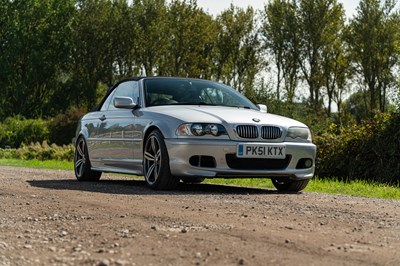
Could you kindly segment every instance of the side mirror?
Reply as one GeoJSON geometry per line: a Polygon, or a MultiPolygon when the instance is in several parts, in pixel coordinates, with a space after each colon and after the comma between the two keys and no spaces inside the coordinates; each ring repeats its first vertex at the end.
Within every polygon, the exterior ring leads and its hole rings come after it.
{"type": "Polygon", "coordinates": [[[257,104],[256,106],[258,107],[259,111],[263,113],[267,113],[267,106],[263,104],[257,104]]]}
{"type": "Polygon", "coordinates": [[[114,102],[113,103],[116,108],[130,109],[134,109],[137,105],[133,100],[133,99],[129,97],[125,97],[119,96],[114,98],[114,102]]]}

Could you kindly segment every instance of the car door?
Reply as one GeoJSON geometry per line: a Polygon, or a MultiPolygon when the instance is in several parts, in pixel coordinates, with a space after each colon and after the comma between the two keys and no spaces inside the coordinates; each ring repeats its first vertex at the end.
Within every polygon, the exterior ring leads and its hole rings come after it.
{"type": "Polygon", "coordinates": [[[142,170],[140,162],[135,160],[135,148],[140,141],[140,133],[137,132],[136,125],[136,118],[132,109],[128,109],[118,108],[114,106],[114,98],[120,96],[132,98],[134,102],[138,103],[139,97],[138,81],[130,80],[121,83],[116,87],[111,97],[107,110],[103,111],[101,117],[101,122],[97,133],[102,137],[102,143],[98,148],[97,152],[101,157],[102,167],[111,170],[115,170],[138,173],[142,170]]]}
{"type": "Polygon", "coordinates": [[[88,135],[88,146],[92,167],[97,168],[103,168],[102,159],[103,155],[102,154],[105,145],[104,145],[108,138],[104,131],[100,129],[102,125],[101,124],[105,118],[105,112],[107,111],[113,95],[115,91],[113,91],[107,97],[98,111],[90,113],[90,121],[86,121],[85,126],[87,127],[88,135]]]}

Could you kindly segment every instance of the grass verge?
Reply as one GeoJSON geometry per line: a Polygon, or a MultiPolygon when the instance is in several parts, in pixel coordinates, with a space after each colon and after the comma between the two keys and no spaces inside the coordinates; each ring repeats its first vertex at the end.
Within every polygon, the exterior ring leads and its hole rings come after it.
{"type": "MultiPolygon", "coordinates": [[[[391,186],[379,183],[362,181],[342,182],[338,180],[314,178],[308,185],[305,191],[308,192],[315,192],[333,194],[338,194],[354,196],[359,196],[400,200],[400,187],[391,186]]],[[[30,160],[8,159],[0,159],[0,166],[12,166],[33,168],[46,169],[73,170],[73,163],[69,161],[48,161],[30,160]]],[[[254,179],[206,179],[205,183],[214,184],[224,184],[249,187],[274,189],[272,182],[268,179],[256,178],[254,179]]]]}
{"type": "MultiPolygon", "coordinates": [[[[310,181],[308,185],[304,191],[309,192],[315,192],[333,194],[340,194],[344,195],[368,197],[391,199],[400,200],[400,187],[392,186],[385,184],[373,182],[361,181],[342,182],[336,179],[320,179],[317,177],[310,181]]],[[[250,187],[263,188],[274,188],[271,180],[267,179],[207,179],[206,183],[223,184],[227,184],[250,187]]]]}
{"type": "Polygon", "coordinates": [[[43,161],[35,159],[31,160],[9,159],[0,159],[0,166],[11,166],[22,167],[31,168],[44,169],[65,170],[72,170],[73,168],[73,162],[68,161],[64,161],[48,160],[43,161]]]}

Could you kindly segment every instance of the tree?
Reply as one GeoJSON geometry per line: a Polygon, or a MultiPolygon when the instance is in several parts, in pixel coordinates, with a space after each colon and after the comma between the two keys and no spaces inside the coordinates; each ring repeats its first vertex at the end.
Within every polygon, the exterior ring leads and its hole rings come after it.
{"type": "Polygon", "coordinates": [[[107,0],[80,0],[77,4],[77,12],[74,17],[73,26],[73,33],[74,49],[72,55],[71,76],[71,90],[75,97],[75,105],[83,105],[89,109],[95,106],[97,97],[96,93],[99,82],[103,82],[109,85],[113,84],[113,80],[115,57],[113,43],[112,28],[115,23],[115,18],[113,15],[113,6],[111,1],[107,0]]]}
{"type": "Polygon", "coordinates": [[[293,102],[298,81],[299,63],[299,36],[297,21],[297,10],[295,2],[287,0],[275,0],[268,3],[264,8],[264,18],[261,29],[262,35],[264,39],[264,49],[273,55],[277,73],[276,80],[277,101],[281,101],[281,87],[286,91],[286,100],[290,103],[294,103],[293,102]]]}
{"type": "MultiPolygon", "coordinates": [[[[2,77],[0,83],[2,90],[2,108],[5,115],[10,116],[17,114],[21,114],[26,117],[34,117],[51,114],[56,111],[57,95],[63,91],[64,83],[63,76],[66,71],[71,49],[71,41],[70,37],[71,29],[70,24],[74,11],[74,1],[70,0],[16,0],[14,1],[2,1],[0,7],[4,13],[0,23],[5,24],[0,33],[5,39],[1,46],[1,67],[2,77]]],[[[61,109],[65,106],[61,105],[61,109]]]]}
{"type": "Polygon", "coordinates": [[[357,15],[351,20],[349,39],[351,45],[353,61],[356,67],[357,72],[362,78],[364,83],[368,90],[369,99],[369,113],[373,112],[377,108],[384,113],[385,110],[387,90],[395,84],[394,70],[398,63],[400,50],[399,49],[399,33],[400,23],[399,14],[394,11],[395,1],[387,0],[381,5],[379,0],[361,0],[357,10],[357,15]]]}
{"type": "Polygon", "coordinates": [[[341,29],[340,26],[340,21],[343,20],[344,12],[341,4],[340,4],[335,0],[301,0],[299,8],[299,18],[301,37],[301,43],[300,64],[303,76],[308,85],[310,94],[310,105],[315,111],[319,111],[323,105],[322,98],[322,90],[324,86],[324,74],[322,68],[323,67],[324,49],[338,36],[341,29]]]}
{"type": "Polygon", "coordinates": [[[216,42],[216,55],[215,59],[216,71],[216,79],[224,82],[230,85],[240,92],[244,93],[248,96],[253,93],[253,87],[256,75],[259,71],[259,67],[261,62],[260,51],[260,42],[255,21],[256,19],[254,11],[252,8],[243,9],[234,7],[232,4],[230,8],[222,12],[217,18],[217,23],[219,24],[218,35],[216,42]]]}
{"type": "Polygon", "coordinates": [[[168,53],[167,48],[168,42],[167,25],[167,9],[165,0],[134,0],[132,6],[134,13],[133,19],[138,23],[138,31],[136,36],[135,55],[137,60],[137,64],[140,70],[140,74],[148,76],[152,76],[155,74],[165,75],[162,70],[165,63],[165,57],[168,53]]]}
{"type": "Polygon", "coordinates": [[[322,48],[322,56],[321,58],[322,68],[321,68],[323,79],[322,83],[324,87],[327,98],[327,103],[326,112],[329,117],[331,116],[332,102],[336,100],[338,105],[339,117],[340,115],[340,106],[342,99],[343,93],[346,89],[346,82],[350,75],[350,65],[349,60],[348,45],[344,37],[346,28],[344,24],[345,18],[344,11],[341,5],[335,5],[332,9],[332,14],[335,19],[331,20],[331,25],[328,32],[324,35],[324,44],[322,48]]]}
{"type": "Polygon", "coordinates": [[[189,2],[174,0],[170,5],[168,11],[168,53],[164,73],[174,76],[186,76],[200,78],[211,78],[213,68],[212,61],[217,30],[217,26],[213,18],[198,7],[195,0],[187,1],[189,2]]]}
{"type": "MultiPolygon", "coordinates": [[[[328,92],[328,97],[337,104],[338,121],[341,126],[342,122],[342,107],[345,94],[349,92],[349,83],[353,75],[353,71],[351,65],[351,59],[349,50],[345,43],[341,43],[334,49],[338,49],[335,57],[331,58],[334,60],[329,64],[333,69],[331,76],[327,78],[326,84],[328,92]],[[332,82],[329,81],[332,80],[332,82]]],[[[328,111],[328,116],[330,115],[331,109],[331,101],[329,100],[328,111]]]]}
{"type": "Polygon", "coordinates": [[[127,0],[115,0],[112,5],[111,15],[113,18],[111,28],[110,36],[112,43],[112,47],[114,62],[113,67],[114,71],[113,81],[122,79],[140,74],[140,63],[137,58],[138,58],[137,48],[138,48],[139,37],[145,38],[145,36],[139,36],[139,23],[137,17],[135,15],[135,7],[129,5],[127,0]]]}
{"type": "Polygon", "coordinates": [[[12,71],[9,60],[12,54],[12,34],[14,30],[14,16],[12,16],[11,1],[0,1],[0,13],[2,14],[0,17],[0,92],[2,96],[0,99],[0,120],[8,116],[7,114],[11,113],[12,105],[10,107],[10,102],[7,97],[9,93],[10,85],[9,83],[12,76],[12,71]]]}

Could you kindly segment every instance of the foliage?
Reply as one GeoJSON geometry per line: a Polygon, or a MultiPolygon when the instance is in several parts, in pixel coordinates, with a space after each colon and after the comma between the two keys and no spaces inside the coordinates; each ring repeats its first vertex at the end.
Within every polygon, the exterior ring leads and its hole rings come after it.
{"type": "Polygon", "coordinates": [[[70,20],[74,13],[74,0],[16,0],[14,1],[1,1],[0,7],[2,15],[1,23],[0,78],[0,86],[2,94],[0,100],[1,108],[0,113],[1,117],[5,117],[20,114],[26,117],[38,117],[44,114],[52,114],[56,105],[64,106],[59,100],[58,96],[64,92],[64,82],[63,78],[67,70],[67,65],[72,47],[70,38],[71,28],[70,20]]]}
{"type": "Polygon", "coordinates": [[[251,8],[246,9],[236,8],[231,4],[230,8],[224,11],[217,17],[218,29],[218,37],[215,42],[216,48],[216,55],[215,59],[216,67],[216,79],[224,82],[247,96],[252,96],[256,73],[258,73],[261,61],[260,54],[260,44],[256,27],[256,19],[254,10],[251,8]]]}
{"type": "Polygon", "coordinates": [[[14,159],[29,160],[36,159],[41,161],[48,160],[68,161],[72,161],[74,156],[74,149],[73,145],[63,146],[58,146],[54,144],[48,145],[46,141],[41,143],[37,142],[29,145],[23,145],[17,149],[0,149],[0,158],[7,159],[14,159]]]}
{"type": "Polygon", "coordinates": [[[59,114],[53,118],[49,122],[49,142],[59,145],[64,145],[72,143],[72,139],[75,135],[78,122],[83,113],[84,112],[77,110],[73,110],[75,111],[70,111],[64,114],[59,114]]]}
{"type": "Polygon", "coordinates": [[[167,30],[168,24],[166,0],[133,0],[133,21],[137,23],[137,36],[142,36],[130,41],[136,44],[134,50],[133,50],[135,58],[137,58],[136,65],[140,71],[140,75],[152,76],[156,74],[154,72],[158,70],[160,75],[164,75],[164,67],[168,65],[168,61],[164,60],[168,52],[168,34],[167,30]]]}
{"type": "Polygon", "coordinates": [[[273,54],[275,64],[277,69],[276,80],[276,99],[279,101],[285,98],[281,97],[281,86],[286,92],[286,98],[289,103],[293,103],[295,94],[295,91],[298,84],[300,67],[299,64],[299,48],[300,50],[299,33],[294,29],[298,28],[297,11],[295,3],[291,1],[274,0],[269,2],[265,7],[264,13],[264,20],[261,29],[261,35],[264,41],[264,49],[273,54]],[[283,81],[284,85],[280,85],[283,81]]]}
{"type": "Polygon", "coordinates": [[[98,82],[104,82],[110,84],[113,82],[113,67],[114,59],[113,55],[114,47],[113,39],[109,36],[113,32],[112,27],[115,23],[115,18],[112,13],[113,9],[113,5],[111,1],[105,0],[84,0],[78,2],[78,11],[71,21],[72,27],[72,38],[75,48],[71,54],[72,61],[70,72],[70,89],[73,93],[73,103],[80,107],[84,106],[91,110],[96,104],[96,90],[98,82]]]}
{"type": "Polygon", "coordinates": [[[332,102],[336,101],[341,122],[341,103],[354,82],[358,84],[356,91],[365,91],[370,103],[366,106],[370,112],[378,102],[381,111],[385,110],[387,97],[398,94],[399,43],[400,15],[392,9],[394,1],[364,0],[360,2],[357,15],[346,24],[342,5],[336,0],[276,0],[268,2],[260,13],[251,8],[243,9],[232,5],[214,17],[200,8],[195,0],[29,0],[6,0],[0,2],[0,40],[0,86],[2,94],[0,101],[0,119],[20,114],[27,118],[50,117],[74,108],[89,110],[95,106],[103,85],[110,86],[118,80],[135,75],[156,75],[207,78],[227,83],[250,98],[259,102],[266,93],[259,88],[257,80],[268,75],[275,76],[270,82],[276,82],[274,96],[277,101],[289,102],[288,107],[300,101],[309,104],[312,110],[321,113],[326,104],[326,115],[331,116],[332,102]],[[274,67],[267,59],[273,59],[274,67]]]}
{"type": "Polygon", "coordinates": [[[60,114],[48,120],[38,119],[26,119],[21,116],[10,117],[4,120],[0,125],[0,148],[18,148],[22,146],[37,142],[41,143],[45,141],[53,144],[62,145],[70,144],[75,134],[77,124],[83,112],[78,110],[69,111],[64,114],[60,114]]]}
{"type": "Polygon", "coordinates": [[[303,77],[308,85],[310,94],[309,101],[312,108],[317,111],[322,107],[322,88],[331,85],[326,83],[327,79],[323,79],[332,75],[333,68],[324,73],[324,61],[328,61],[330,56],[327,53],[334,48],[331,47],[343,27],[345,14],[342,5],[335,0],[304,0],[300,2],[298,9],[300,37],[301,41],[300,56],[300,66],[303,77]]]}
{"type": "Polygon", "coordinates": [[[371,113],[377,109],[384,113],[385,109],[388,90],[396,86],[394,73],[398,67],[399,59],[400,29],[399,31],[400,18],[399,13],[393,9],[396,1],[388,0],[383,3],[379,0],[361,0],[357,10],[357,14],[350,24],[350,29],[348,38],[351,45],[352,59],[356,67],[357,72],[362,78],[368,89],[369,97],[369,106],[368,111],[371,113]]]}
{"type": "Polygon", "coordinates": [[[197,5],[195,1],[189,1],[189,5],[185,2],[175,0],[170,3],[167,14],[167,19],[168,27],[166,30],[168,37],[167,48],[169,55],[163,63],[163,67],[160,72],[166,75],[173,76],[178,76],[202,78],[211,78],[213,73],[213,65],[210,63],[214,56],[214,44],[217,37],[217,27],[216,23],[211,16],[203,12],[197,5]]]}
{"type": "Polygon", "coordinates": [[[400,114],[378,114],[374,118],[359,125],[355,124],[349,127],[341,129],[332,124],[328,131],[315,138],[314,141],[318,148],[317,161],[316,163],[317,167],[316,174],[321,177],[337,177],[343,180],[370,180],[395,184],[400,183],[400,157],[399,153],[400,147],[400,114]]]}
{"type": "Polygon", "coordinates": [[[17,148],[21,146],[21,144],[28,144],[32,142],[41,142],[49,139],[48,122],[44,120],[40,119],[25,119],[21,116],[17,116],[13,117],[10,117],[4,120],[0,125],[0,147],[4,147],[17,148]]]}

